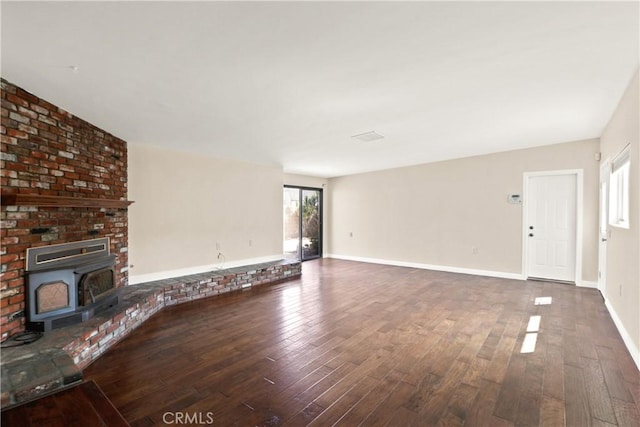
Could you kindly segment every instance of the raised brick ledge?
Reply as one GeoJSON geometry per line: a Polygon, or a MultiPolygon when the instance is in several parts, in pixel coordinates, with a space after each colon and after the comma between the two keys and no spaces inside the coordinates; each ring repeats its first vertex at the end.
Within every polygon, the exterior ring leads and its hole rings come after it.
{"type": "Polygon", "coordinates": [[[301,275],[301,264],[297,261],[283,260],[209,272],[127,286],[122,289],[122,304],[97,315],[88,321],[49,332],[32,344],[2,349],[1,369],[1,403],[3,409],[44,395],[82,379],[82,370],[154,314],[168,306],[242,289],[248,285],[261,285],[296,278],[301,275]]]}

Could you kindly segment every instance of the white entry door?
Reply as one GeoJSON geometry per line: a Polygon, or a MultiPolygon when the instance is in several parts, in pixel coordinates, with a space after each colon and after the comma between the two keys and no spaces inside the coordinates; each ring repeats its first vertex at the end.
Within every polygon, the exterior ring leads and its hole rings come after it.
{"type": "Polygon", "coordinates": [[[527,243],[527,277],[572,282],[576,282],[577,190],[578,175],[574,174],[563,174],[551,175],[529,176],[527,180],[526,213],[525,236],[527,243]]]}

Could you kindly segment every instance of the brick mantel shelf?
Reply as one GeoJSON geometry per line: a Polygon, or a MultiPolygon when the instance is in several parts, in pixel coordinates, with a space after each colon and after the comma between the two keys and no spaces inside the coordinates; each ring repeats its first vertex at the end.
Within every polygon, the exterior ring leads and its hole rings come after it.
{"type": "Polygon", "coordinates": [[[35,194],[2,194],[1,199],[2,205],[9,206],[27,206],[54,207],[87,207],[110,208],[127,208],[134,201],[111,199],[80,197],[72,197],[35,194]]]}

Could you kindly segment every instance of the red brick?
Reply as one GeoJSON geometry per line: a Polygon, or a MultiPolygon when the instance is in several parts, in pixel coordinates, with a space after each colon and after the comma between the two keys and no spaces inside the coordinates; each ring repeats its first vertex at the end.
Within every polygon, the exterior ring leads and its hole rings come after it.
{"type": "Polygon", "coordinates": [[[28,101],[27,101],[20,97],[12,94],[8,94],[7,96],[7,100],[17,105],[25,107],[28,107],[29,105],[28,101]]]}
{"type": "Polygon", "coordinates": [[[24,306],[22,303],[18,303],[12,304],[9,300],[9,304],[3,312],[3,314],[7,313],[8,314],[13,314],[17,312],[18,312],[24,308],[24,306]]]}
{"type": "MultiPolygon", "coordinates": [[[[17,145],[18,143],[18,139],[13,137],[11,137],[7,136],[3,134],[1,135],[0,136],[0,141],[5,144],[13,145],[17,145]]],[[[3,149],[3,151],[6,151],[6,149],[3,149]]]]}
{"type": "Polygon", "coordinates": [[[38,134],[38,129],[32,126],[27,125],[22,123],[19,123],[18,126],[18,130],[25,132],[29,134],[36,135],[38,134]]]}
{"type": "Polygon", "coordinates": [[[23,99],[23,100],[27,102],[27,107],[29,103],[36,103],[40,100],[39,99],[38,97],[18,87],[16,87],[16,92],[17,96],[23,99]]]}
{"type": "Polygon", "coordinates": [[[98,332],[97,334],[90,338],[90,343],[91,345],[98,344],[101,339],[104,338],[105,334],[105,331],[100,331],[102,332],[98,332]]]}
{"type": "MultiPolygon", "coordinates": [[[[20,304],[24,302],[24,293],[22,293],[17,295],[16,295],[9,298],[9,304],[11,305],[16,304],[20,304]]],[[[24,304],[22,304],[22,309],[24,306],[24,304]]]]}
{"type": "Polygon", "coordinates": [[[17,244],[19,243],[19,239],[16,237],[3,237],[1,241],[1,245],[7,247],[5,246],[17,244]]]}
{"type": "Polygon", "coordinates": [[[8,281],[12,279],[15,279],[19,277],[19,272],[14,270],[15,271],[8,271],[4,273],[0,273],[0,281],[8,281]]]}
{"type": "Polygon", "coordinates": [[[49,111],[52,109],[48,107],[52,105],[51,104],[44,102],[46,101],[39,100],[39,104],[31,104],[30,107],[32,110],[40,114],[45,115],[49,115],[49,111]]]}
{"type": "Polygon", "coordinates": [[[30,125],[35,128],[40,130],[39,134],[41,137],[48,138],[45,134],[46,132],[50,130],[50,126],[47,124],[43,122],[37,121],[31,121],[30,125]]]}
{"type": "Polygon", "coordinates": [[[2,108],[2,113],[3,117],[8,117],[10,111],[17,111],[17,107],[14,103],[4,99],[2,99],[0,103],[2,108]]]}
{"type": "Polygon", "coordinates": [[[10,322],[6,323],[6,317],[3,317],[0,321],[2,324],[0,327],[0,332],[3,336],[4,335],[6,331],[10,336],[23,330],[23,328],[21,328],[21,320],[14,320],[10,322]]]}
{"type": "Polygon", "coordinates": [[[40,225],[38,220],[36,219],[32,219],[30,220],[19,220],[17,224],[18,229],[19,228],[29,228],[29,229],[38,227],[40,225]]]}
{"type": "Polygon", "coordinates": [[[26,172],[28,168],[27,164],[12,162],[6,162],[6,168],[14,171],[21,172],[26,172]]]}
{"type": "Polygon", "coordinates": [[[13,128],[8,128],[7,131],[7,135],[20,139],[27,139],[30,135],[26,132],[13,128]]]}
{"type": "Polygon", "coordinates": [[[0,256],[0,261],[3,265],[4,264],[16,261],[20,258],[19,257],[17,254],[6,254],[0,256]]]}
{"type": "Polygon", "coordinates": [[[14,279],[7,282],[8,289],[9,288],[14,288],[24,286],[24,278],[20,277],[21,278],[14,279]]]}
{"type": "Polygon", "coordinates": [[[29,109],[24,107],[25,106],[21,106],[19,107],[18,108],[18,112],[24,116],[26,116],[32,119],[36,119],[38,118],[38,114],[35,112],[29,109]]]}
{"type": "Polygon", "coordinates": [[[39,135],[53,142],[58,140],[58,135],[56,131],[56,128],[53,128],[47,125],[43,124],[45,128],[39,132],[39,135]]]}

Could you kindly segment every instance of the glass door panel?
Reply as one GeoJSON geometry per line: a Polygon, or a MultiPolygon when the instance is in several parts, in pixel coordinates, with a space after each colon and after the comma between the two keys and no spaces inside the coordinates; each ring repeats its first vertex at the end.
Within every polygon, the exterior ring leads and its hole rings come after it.
{"type": "Polygon", "coordinates": [[[283,214],[283,251],[286,259],[306,260],[321,257],[322,253],[322,190],[318,189],[295,187],[284,187],[283,214]]]}
{"type": "Polygon", "coordinates": [[[321,253],[320,250],[321,246],[320,217],[320,190],[308,190],[304,189],[302,192],[302,254],[302,260],[319,257],[321,253]]]}

